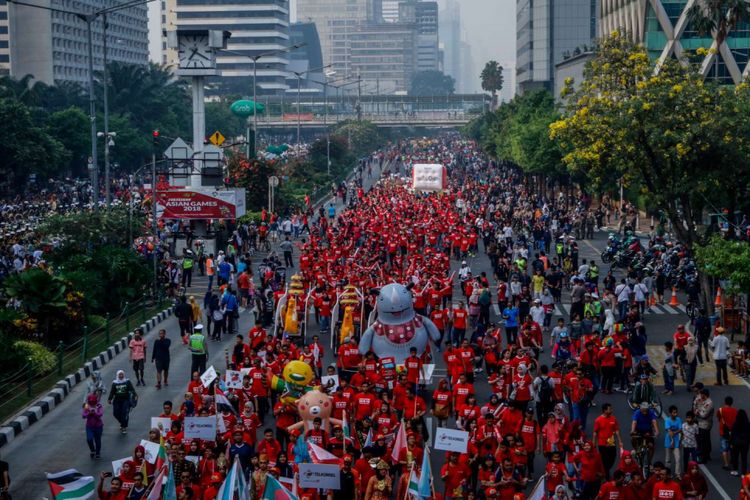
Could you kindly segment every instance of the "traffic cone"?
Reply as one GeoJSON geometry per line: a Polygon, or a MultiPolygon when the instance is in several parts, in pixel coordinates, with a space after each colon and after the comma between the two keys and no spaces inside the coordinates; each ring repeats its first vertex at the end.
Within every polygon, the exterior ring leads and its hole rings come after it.
{"type": "Polygon", "coordinates": [[[714,306],[720,307],[722,304],[722,295],[721,288],[717,286],[717,290],[714,303],[714,306]]]}
{"type": "Polygon", "coordinates": [[[656,297],[655,293],[650,294],[649,307],[655,306],[656,304],[656,297]]]}
{"type": "Polygon", "coordinates": [[[676,286],[672,286],[672,292],[670,301],[669,305],[673,307],[675,307],[679,305],[677,298],[677,291],[676,286]]]}

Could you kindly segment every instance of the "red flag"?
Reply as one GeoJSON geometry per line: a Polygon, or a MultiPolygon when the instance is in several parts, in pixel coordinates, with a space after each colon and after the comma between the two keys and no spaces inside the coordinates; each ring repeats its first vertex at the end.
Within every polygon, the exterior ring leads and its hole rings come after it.
{"type": "Polygon", "coordinates": [[[407,444],[407,440],[404,421],[402,420],[393,446],[392,455],[393,463],[398,463],[399,459],[400,451],[406,448],[407,444]]]}

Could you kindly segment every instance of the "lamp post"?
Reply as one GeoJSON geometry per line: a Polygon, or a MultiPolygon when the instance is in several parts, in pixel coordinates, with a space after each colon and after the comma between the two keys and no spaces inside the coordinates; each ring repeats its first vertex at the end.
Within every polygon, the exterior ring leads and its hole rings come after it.
{"type": "Polygon", "coordinates": [[[297,140],[296,142],[298,150],[300,145],[301,123],[301,75],[329,68],[333,64],[329,64],[317,68],[309,69],[299,72],[291,72],[296,75],[297,81],[297,140]]]}
{"type": "MultiPolygon", "coordinates": [[[[92,24],[97,18],[102,17],[105,24],[104,43],[106,58],[106,14],[149,3],[154,0],[133,0],[89,13],[84,13],[39,5],[17,0],[6,0],[10,3],[18,5],[71,15],[76,17],[86,23],[87,35],[89,109],[91,149],[91,165],[90,172],[93,195],[93,210],[98,212],[99,190],[96,117],[95,110],[95,97],[93,73],[94,69],[93,60],[93,47],[92,24]]],[[[105,123],[108,118],[107,101],[105,96],[105,123]]],[[[109,184],[106,188],[107,203],[109,201],[109,184]]],[[[110,174],[105,168],[105,182],[110,174]]],[[[105,161],[108,161],[108,154],[105,147],[105,161]]],[[[105,95],[106,97],[106,78],[105,80],[105,95]]]]}

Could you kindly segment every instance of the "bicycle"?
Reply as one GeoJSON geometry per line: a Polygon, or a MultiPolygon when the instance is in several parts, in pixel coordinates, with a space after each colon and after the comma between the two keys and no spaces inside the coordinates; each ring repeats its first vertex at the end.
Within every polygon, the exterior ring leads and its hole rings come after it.
{"type": "MultiPolygon", "coordinates": [[[[661,418],[663,411],[662,403],[658,394],[654,394],[653,399],[650,403],[650,407],[653,409],[657,417],[661,418]]],[[[633,393],[634,386],[629,386],[626,394],[627,396],[627,402],[630,408],[634,411],[640,408],[641,402],[633,401],[631,397],[633,393]]]]}
{"type": "Polygon", "coordinates": [[[648,478],[650,471],[650,456],[653,444],[649,443],[650,433],[644,433],[634,432],[630,434],[633,442],[634,452],[634,458],[639,465],[644,479],[648,478]]]}

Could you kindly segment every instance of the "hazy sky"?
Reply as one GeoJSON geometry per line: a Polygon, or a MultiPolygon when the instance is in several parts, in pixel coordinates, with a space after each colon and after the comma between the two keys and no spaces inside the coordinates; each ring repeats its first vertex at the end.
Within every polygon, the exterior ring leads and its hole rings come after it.
{"type": "MultiPolygon", "coordinates": [[[[486,62],[491,59],[497,60],[505,67],[511,67],[515,61],[515,42],[516,38],[515,25],[515,10],[516,0],[458,0],[461,10],[462,21],[465,31],[466,41],[471,45],[477,76],[486,62]]],[[[441,6],[446,4],[448,0],[438,0],[441,6]]]]}

